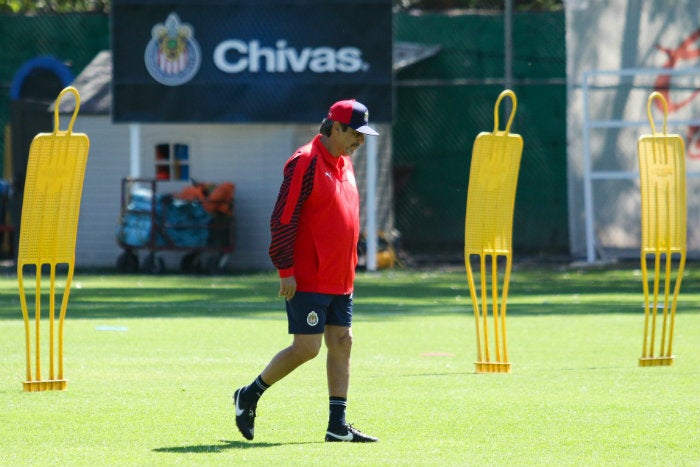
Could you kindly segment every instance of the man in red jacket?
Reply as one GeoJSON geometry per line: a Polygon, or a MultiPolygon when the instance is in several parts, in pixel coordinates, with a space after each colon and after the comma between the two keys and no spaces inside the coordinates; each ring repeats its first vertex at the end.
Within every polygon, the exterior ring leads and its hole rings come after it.
{"type": "Polygon", "coordinates": [[[280,277],[279,295],[285,298],[289,333],[293,335],[292,344],[275,355],[259,376],[249,385],[236,390],[234,394],[237,427],[246,439],[253,440],[255,413],[258,401],[264,391],[301,365],[317,356],[324,339],[327,349],[327,373],[329,396],[329,421],[325,441],[374,442],[377,438],[364,434],[346,422],[345,413],[349,383],[349,373],[352,338],[351,326],[353,303],[353,292],[359,232],[359,197],[350,156],[364,143],[365,135],[379,135],[368,124],[368,109],[354,99],[339,101],[332,105],[315,138],[295,152],[284,165],[284,177],[271,218],[271,236],[270,257],[280,277]]]}

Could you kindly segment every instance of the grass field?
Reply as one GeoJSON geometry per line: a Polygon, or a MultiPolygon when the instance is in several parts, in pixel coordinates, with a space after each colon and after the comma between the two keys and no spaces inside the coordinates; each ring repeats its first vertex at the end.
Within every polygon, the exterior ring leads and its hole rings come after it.
{"type": "Polygon", "coordinates": [[[235,387],[249,383],[277,351],[290,342],[274,274],[217,277],[161,276],[125,276],[76,273],[65,328],[65,377],[69,380],[67,391],[29,393],[21,391],[25,373],[24,333],[15,275],[0,276],[0,465],[395,465],[700,466],[700,269],[691,263],[681,291],[674,343],[675,363],[669,367],[641,368],[643,309],[640,275],[633,264],[614,268],[518,267],[513,272],[509,297],[508,338],[511,374],[475,374],[474,319],[463,270],[361,273],[356,286],[353,361],[348,420],[381,440],[371,445],[323,443],[327,413],[324,353],[270,389],[259,404],[255,441],[247,442],[237,433],[230,398],[235,387]]]}

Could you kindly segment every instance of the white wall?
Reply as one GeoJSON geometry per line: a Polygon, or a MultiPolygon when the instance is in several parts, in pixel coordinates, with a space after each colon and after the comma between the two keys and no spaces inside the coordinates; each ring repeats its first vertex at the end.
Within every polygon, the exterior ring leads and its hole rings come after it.
{"type": "MultiPolygon", "coordinates": [[[[586,257],[584,205],[584,111],[589,112],[589,119],[602,121],[619,120],[634,124],[626,129],[592,128],[588,139],[593,171],[627,172],[628,179],[593,181],[594,236],[598,255],[625,256],[630,254],[639,255],[640,241],[640,203],[638,178],[637,141],[640,136],[651,133],[647,112],[647,98],[658,86],[657,80],[664,74],[641,75],[633,80],[621,81],[610,76],[593,79],[588,106],[584,109],[582,86],[584,73],[595,70],[658,69],[668,66],[676,68],[700,68],[700,42],[692,36],[700,29],[700,0],[684,0],[672,2],[660,0],[565,0],[566,22],[568,99],[567,115],[569,214],[571,254],[576,258],[586,257]],[[675,62],[669,66],[669,52],[677,54],[675,62]]],[[[688,178],[688,252],[700,253],[700,179],[688,178]]],[[[680,134],[686,142],[686,170],[688,174],[700,171],[700,148],[697,135],[689,124],[668,125],[668,133],[680,134]]],[[[683,79],[674,77],[670,82],[672,100],[677,103],[690,96],[697,87],[697,75],[683,79]]],[[[668,114],[669,121],[688,121],[700,118],[700,95],[696,95],[687,105],[668,114]]],[[[655,111],[657,131],[661,131],[661,112],[655,111]]]]}
{"type": "MultiPolygon", "coordinates": [[[[128,126],[111,125],[109,116],[79,116],[75,122],[73,131],[87,134],[90,141],[90,148],[84,181],[76,247],[76,267],[115,267],[117,257],[121,250],[116,241],[115,231],[120,211],[120,179],[128,173],[129,165],[128,143],[129,139],[128,126]]],[[[60,126],[66,129],[68,120],[60,126]]]]}
{"type": "MultiPolygon", "coordinates": [[[[315,136],[319,125],[255,124],[233,125],[143,125],[141,127],[141,153],[140,176],[144,178],[154,178],[154,148],[157,144],[171,142],[184,143],[190,145],[190,176],[198,181],[219,183],[229,181],[235,184],[236,248],[232,256],[231,268],[235,270],[268,270],[272,268],[267,252],[270,240],[269,220],[281,181],[283,164],[297,148],[315,136]]],[[[73,131],[88,134],[91,144],[83,192],[76,250],[76,267],[114,267],[121,251],[115,235],[120,213],[121,179],[129,174],[129,125],[112,125],[109,116],[79,115],[73,131]]],[[[390,128],[386,125],[378,126],[383,135],[379,147],[381,167],[385,176],[390,169],[390,128]]],[[[178,269],[181,253],[158,253],[166,261],[167,270],[178,269]]],[[[158,183],[160,193],[177,192],[184,186],[182,182],[158,183]]],[[[383,206],[391,206],[391,181],[382,186],[383,206]]],[[[385,208],[380,214],[380,228],[385,228],[392,220],[390,210],[385,208]]],[[[365,163],[364,148],[357,155],[357,165],[365,163]]],[[[357,167],[359,185],[363,186],[363,167],[357,167]]],[[[140,251],[141,260],[147,252],[140,251]]]]}
{"type": "MultiPolygon", "coordinates": [[[[232,265],[237,269],[271,269],[271,264],[267,256],[269,244],[269,218],[282,177],[281,167],[294,149],[294,127],[287,125],[142,125],[142,153],[141,176],[148,178],[154,177],[153,146],[164,141],[181,142],[190,145],[190,177],[198,181],[219,183],[227,181],[235,184],[236,248],[232,256],[232,265]]],[[[163,190],[178,191],[181,184],[164,184],[158,184],[163,190]]]]}

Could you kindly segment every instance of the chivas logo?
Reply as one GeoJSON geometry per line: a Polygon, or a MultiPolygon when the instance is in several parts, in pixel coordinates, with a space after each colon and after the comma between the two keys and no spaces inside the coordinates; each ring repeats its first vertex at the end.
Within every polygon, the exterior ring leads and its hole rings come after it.
{"type": "Polygon", "coordinates": [[[191,25],[181,22],[177,14],[171,12],[165,22],[156,24],[151,30],[151,39],[146,47],[144,58],[147,71],[159,83],[169,86],[177,86],[185,83],[192,79],[198,71],[201,63],[201,55],[199,46],[194,37],[194,31],[191,25]]]}
{"type": "Polygon", "coordinates": [[[307,316],[307,324],[310,326],[315,326],[318,324],[319,320],[317,313],[315,311],[311,311],[307,316]]]}

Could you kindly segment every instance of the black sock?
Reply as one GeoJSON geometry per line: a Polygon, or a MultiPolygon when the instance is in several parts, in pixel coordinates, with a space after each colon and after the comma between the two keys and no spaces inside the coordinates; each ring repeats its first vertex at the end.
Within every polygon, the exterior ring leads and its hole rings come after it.
{"type": "Polygon", "coordinates": [[[329,397],[329,422],[328,426],[329,430],[334,430],[346,425],[345,412],[346,414],[347,399],[342,397],[329,397]]]}
{"type": "Polygon", "coordinates": [[[241,395],[244,399],[257,402],[262,395],[270,386],[263,381],[260,374],[251,384],[245,387],[241,395]]]}

